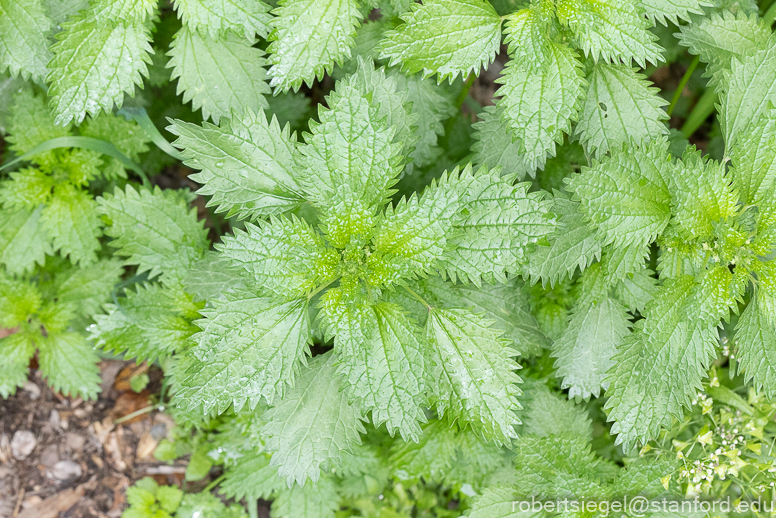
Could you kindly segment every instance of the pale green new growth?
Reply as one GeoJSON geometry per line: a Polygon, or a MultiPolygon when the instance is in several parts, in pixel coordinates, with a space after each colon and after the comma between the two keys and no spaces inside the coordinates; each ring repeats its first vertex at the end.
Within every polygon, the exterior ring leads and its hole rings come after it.
{"type": "Polygon", "coordinates": [[[20,274],[31,270],[36,263],[42,265],[45,260],[45,256],[53,253],[48,235],[41,219],[42,207],[34,209],[23,209],[12,213],[7,218],[0,222],[0,261],[10,273],[20,274]]]}
{"type": "Polygon", "coordinates": [[[24,79],[31,77],[35,81],[42,81],[47,73],[47,65],[51,55],[48,47],[46,35],[53,23],[46,15],[40,0],[0,0],[0,73],[8,69],[13,76],[21,75],[24,79]]]}
{"type": "Polygon", "coordinates": [[[387,32],[381,46],[381,57],[389,59],[391,66],[401,62],[403,67],[410,74],[421,72],[426,76],[437,74],[439,83],[445,79],[453,80],[460,74],[464,77],[473,72],[478,75],[482,66],[487,67],[494,58],[500,44],[501,20],[491,5],[483,0],[427,0],[420,4],[413,4],[412,11],[401,16],[404,23],[394,30],[387,32]]]}
{"type": "Polygon", "coordinates": [[[89,194],[68,184],[55,187],[53,198],[42,212],[42,222],[48,234],[53,240],[53,249],[60,251],[62,256],[70,256],[71,262],[87,265],[96,261],[96,253],[101,246],[98,239],[102,234],[101,226],[97,212],[97,205],[89,194]]]}
{"type": "Polygon", "coordinates": [[[334,467],[341,462],[342,453],[360,443],[360,434],[365,432],[360,411],[348,402],[348,394],[341,389],[339,380],[335,373],[337,357],[333,352],[310,359],[309,366],[301,370],[298,381],[278,405],[263,415],[266,424],[262,429],[262,435],[266,438],[267,449],[273,453],[271,464],[278,467],[278,474],[287,479],[289,487],[295,482],[301,486],[308,477],[315,483],[319,478],[321,465],[334,467]]]}
{"type": "Polygon", "coordinates": [[[185,27],[176,34],[169,53],[171,58],[166,67],[173,69],[171,78],[178,80],[177,93],[182,95],[183,103],[191,101],[194,110],[202,109],[203,119],[211,118],[217,124],[222,117],[229,117],[235,111],[238,115],[250,110],[254,111],[269,108],[263,95],[271,92],[266,80],[264,52],[260,49],[253,47],[253,38],[246,40],[232,33],[228,33],[221,36],[211,36],[185,27]]]}
{"type": "Polygon", "coordinates": [[[272,12],[276,15],[270,22],[271,32],[268,39],[271,43],[268,49],[270,56],[268,61],[272,66],[268,73],[272,78],[270,85],[282,91],[286,91],[292,88],[297,91],[303,82],[310,86],[316,78],[321,79],[326,72],[330,72],[335,63],[340,63],[350,55],[350,49],[353,45],[353,36],[360,16],[356,4],[353,0],[281,0],[279,7],[272,12]]]}

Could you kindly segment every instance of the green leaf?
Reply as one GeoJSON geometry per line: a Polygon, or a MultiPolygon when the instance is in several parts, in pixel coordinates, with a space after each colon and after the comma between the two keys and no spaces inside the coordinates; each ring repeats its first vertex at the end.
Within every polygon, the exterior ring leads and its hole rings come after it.
{"type": "Polygon", "coordinates": [[[414,3],[410,12],[400,16],[404,23],[394,30],[386,32],[385,38],[381,44],[381,58],[390,60],[390,65],[402,64],[402,68],[410,74],[422,71],[425,77],[437,73],[439,82],[447,78],[452,82],[460,73],[464,77],[473,72],[478,75],[482,66],[487,67],[498,52],[501,36],[501,20],[491,5],[483,0],[427,0],[421,4],[414,3]]]}
{"type": "Polygon", "coordinates": [[[30,315],[37,313],[41,307],[42,303],[42,296],[36,285],[25,280],[11,277],[6,275],[4,271],[0,270],[0,329],[12,329],[26,322],[30,315]]]}
{"type": "Polygon", "coordinates": [[[157,490],[156,497],[163,510],[171,513],[177,510],[183,497],[183,492],[175,486],[160,486],[157,490]]]}
{"type": "Polygon", "coordinates": [[[477,180],[462,193],[460,216],[453,219],[453,232],[447,241],[447,246],[442,261],[448,275],[471,281],[479,286],[481,278],[488,282],[506,282],[506,274],[517,273],[520,264],[527,260],[526,247],[554,230],[555,224],[549,211],[552,202],[541,193],[529,192],[530,183],[512,185],[511,178],[498,176],[498,172],[481,169],[476,175],[477,180]]]}
{"type": "Polygon", "coordinates": [[[577,405],[572,401],[549,389],[542,380],[524,380],[523,386],[524,396],[522,402],[524,409],[521,413],[523,424],[518,430],[519,433],[539,437],[569,435],[577,435],[589,441],[592,437],[593,426],[587,411],[582,405],[577,405]]]}
{"type": "Polygon", "coordinates": [[[774,362],[774,344],[776,344],[776,333],[774,329],[774,319],[768,314],[764,304],[760,300],[760,294],[756,293],[739,319],[735,331],[736,341],[738,345],[737,362],[737,370],[743,371],[746,384],[754,379],[754,385],[758,391],[764,391],[769,399],[776,394],[776,362],[774,362]]]}
{"type": "Polygon", "coordinates": [[[309,360],[309,365],[301,370],[297,383],[276,406],[263,415],[266,424],[261,431],[266,441],[267,450],[273,453],[271,464],[278,467],[279,476],[286,477],[289,488],[295,480],[301,487],[309,476],[313,483],[319,480],[322,465],[339,464],[343,452],[360,443],[360,434],[365,433],[360,412],[356,406],[348,404],[348,395],[340,389],[339,377],[335,374],[337,358],[336,354],[328,353],[309,360]]]}
{"type": "Polygon", "coordinates": [[[284,212],[297,206],[301,201],[301,189],[294,178],[295,165],[293,156],[296,144],[295,136],[290,136],[288,128],[282,131],[274,116],[269,123],[263,111],[255,114],[249,110],[242,115],[236,115],[231,119],[223,119],[219,127],[204,122],[202,127],[174,119],[167,130],[179,137],[174,144],[181,149],[185,165],[202,171],[189,177],[204,186],[197,192],[202,195],[211,195],[208,206],[217,206],[216,212],[227,212],[227,216],[260,218],[284,212]]]}
{"type": "Polygon", "coordinates": [[[583,174],[571,176],[568,186],[581,201],[581,210],[590,220],[604,238],[604,244],[614,243],[618,246],[643,246],[653,241],[666,226],[671,216],[669,191],[663,178],[671,177],[672,167],[665,140],[659,139],[638,147],[633,146],[614,152],[589,168],[583,167],[583,174]]]}
{"type": "Polygon", "coordinates": [[[662,108],[668,102],[657,95],[658,89],[650,86],[645,77],[629,66],[597,63],[588,77],[588,88],[586,97],[580,112],[579,122],[575,129],[575,133],[590,152],[597,157],[601,157],[611,150],[619,150],[623,144],[646,141],[668,134],[668,129],[663,121],[669,117],[662,108]]]}
{"type": "MultiPolygon", "coordinates": [[[[570,122],[576,119],[585,82],[581,70],[581,65],[574,50],[562,43],[546,40],[543,45],[543,55],[539,57],[517,57],[509,61],[503,75],[495,81],[502,85],[495,94],[502,97],[497,103],[504,109],[502,116],[511,128],[513,138],[519,145],[518,151],[524,155],[525,162],[530,169],[534,169],[545,162],[547,156],[555,156],[555,143],[563,143],[563,132],[570,132],[570,122]]],[[[510,45],[522,46],[525,42],[513,40],[510,45]]]]}
{"type": "Polygon", "coordinates": [[[268,26],[272,17],[269,13],[270,8],[264,1],[255,0],[174,0],[174,5],[177,13],[186,27],[207,34],[215,40],[226,31],[231,31],[247,40],[251,40],[257,35],[265,39],[269,32],[268,26]]]}
{"type": "Polygon", "coordinates": [[[758,119],[752,121],[739,138],[737,144],[727,149],[734,167],[729,171],[740,199],[744,205],[756,205],[760,207],[760,211],[773,207],[773,187],[776,182],[776,110],[771,110],[762,114],[758,119]]]}
{"type": "Polygon", "coordinates": [[[760,118],[764,112],[771,110],[776,103],[776,37],[771,37],[765,49],[732,61],[730,73],[726,74],[722,85],[723,93],[720,97],[721,107],[719,112],[720,124],[723,130],[726,145],[730,148],[734,143],[739,133],[745,129],[751,122],[760,118]]]}
{"type": "Polygon", "coordinates": [[[268,49],[270,55],[269,62],[272,66],[268,74],[272,77],[270,85],[283,92],[293,88],[296,92],[304,81],[310,87],[316,78],[322,80],[324,73],[330,73],[335,63],[342,63],[344,59],[350,56],[350,48],[354,45],[353,37],[360,15],[354,0],[282,0],[279,7],[272,12],[276,15],[270,22],[271,32],[268,39],[271,43],[268,49]]]}
{"type": "Polygon", "coordinates": [[[150,30],[141,22],[112,24],[97,21],[88,15],[83,14],[62,26],[66,29],[59,35],[60,39],[52,48],[54,56],[49,65],[50,72],[47,78],[50,84],[49,95],[58,126],[73,121],[78,125],[88,113],[95,117],[102,110],[112,112],[114,105],[121,107],[125,93],[133,93],[136,85],[142,85],[142,76],[148,76],[147,64],[151,62],[150,30]]]}
{"type": "Polygon", "coordinates": [[[79,396],[85,399],[96,399],[99,392],[101,380],[97,364],[100,359],[84,336],[74,332],[63,332],[50,334],[40,339],[38,344],[39,352],[38,358],[39,367],[47,382],[54,390],[68,396],[79,396]]]}
{"type": "Polygon", "coordinates": [[[590,56],[595,61],[601,59],[610,63],[621,61],[627,65],[632,58],[643,68],[647,67],[646,62],[656,65],[663,60],[661,53],[663,49],[654,42],[658,38],[648,31],[649,21],[639,12],[637,0],[561,0],[555,4],[559,20],[564,25],[570,27],[586,56],[590,56]]]}
{"type": "Polygon", "coordinates": [[[469,514],[469,518],[544,518],[543,510],[535,513],[530,511],[521,512],[514,502],[519,502],[519,497],[513,489],[502,487],[488,487],[480,497],[476,499],[469,514]]]}
{"type": "Polygon", "coordinates": [[[379,117],[377,107],[373,106],[366,97],[350,85],[340,83],[335,91],[328,98],[329,110],[320,109],[320,123],[310,123],[311,134],[307,138],[307,144],[301,148],[302,156],[299,161],[297,176],[309,200],[322,210],[321,219],[331,242],[338,247],[343,247],[353,239],[363,239],[372,227],[376,210],[390,192],[387,190],[401,170],[399,155],[402,145],[393,142],[394,131],[379,117]]]}
{"type": "Polygon", "coordinates": [[[580,210],[580,203],[569,199],[566,195],[556,192],[551,210],[557,216],[557,224],[555,230],[547,236],[546,242],[542,240],[538,242],[535,250],[528,257],[527,272],[530,276],[532,284],[540,280],[543,286],[549,285],[553,286],[566,279],[572,277],[578,268],[583,271],[596,259],[601,257],[602,245],[594,231],[589,227],[584,215],[580,210]]]}
{"type": "Polygon", "coordinates": [[[28,367],[30,360],[35,353],[35,347],[30,336],[23,332],[18,332],[0,339],[0,396],[7,398],[15,393],[17,387],[21,386],[27,381],[28,367]]]}
{"type": "MultiPolygon", "coordinates": [[[[669,21],[676,25],[679,25],[679,20],[691,21],[691,14],[703,14],[702,7],[712,6],[714,2],[707,0],[639,0],[637,5],[655,25],[658,22],[664,25],[669,21]]],[[[680,30],[684,27],[680,26],[680,30]]]]}
{"type": "Polygon", "coordinates": [[[166,68],[173,68],[171,79],[178,79],[177,94],[183,96],[183,103],[191,101],[194,111],[201,108],[203,119],[211,118],[217,124],[222,117],[230,117],[233,113],[242,114],[249,110],[255,111],[261,108],[265,109],[269,106],[263,95],[271,92],[266,80],[264,52],[260,49],[252,46],[253,39],[245,40],[234,34],[228,33],[219,37],[212,37],[184,26],[175,36],[168,54],[171,58],[166,68]]]}
{"type": "Polygon", "coordinates": [[[62,256],[68,256],[73,264],[88,265],[97,260],[96,252],[102,247],[98,239],[102,234],[100,221],[96,210],[97,205],[91,195],[87,192],[76,188],[69,184],[56,186],[52,199],[44,209],[42,215],[42,223],[48,234],[53,240],[54,249],[60,251],[62,256]]]}
{"type": "Polygon", "coordinates": [[[108,300],[115,285],[120,280],[123,270],[120,262],[115,259],[101,259],[85,268],[78,268],[74,267],[58,272],[54,278],[54,286],[58,302],[65,304],[74,304],[77,312],[82,314],[91,315],[98,312],[102,304],[108,300]]]}
{"type": "Polygon", "coordinates": [[[222,414],[232,403],[237,412],[247,403],[251,409],[255,408],[262,396],[271,404],[277,395],[282,398],[286,385],[292,385],[311,335],[306,298],[280,303],[240,290],[213,301],[211,307],[201,310],[204,319],[197,322],[203,331],[194,337],[198,344],[186,354],[193,360],[182,376],[176,397],[179,406],[190,409],[202,408],[202,413],[207,414],[212,408],[222,414]]]}
{"type": "Polygon", "coordinates": [[[48,41],[46,34],[53,25],[51,21],[46,15],[40,0],[0,0],[0,73],[10,69],[11,75],[15,77],[21,74],[25,80],[32,77],[33,81],[40,82],[45,78],[47,71],[47,64],[52,55],[48,49],[48,41]]]}
{"type": "MultiPolygon", "coordinates": [[[[29,152],[42,143],[56,138],[70,136],[70,125],[59,126],[55,125],[53,117],[42,96],[36,96],[31,89],[23,89],[13,97],[10,116],[9,134],[5,139],[11,144],[10,148],[19,155],[29,152]]],[[[56,162],[57,157],[51,152],[35,155],[32,161],[40,165],[51,165],[56,162]]]]}
{"type": "Polygon", "coordinates": [[[54,177],[43,173],[37,169],[30,168],[9,174],[11,179],[0,182],[0,196],[2,200],[3,207],[7,209],[33,209],[42,204],[46,204],[50,200],[56,181],[54,177]]]}
{"type": "Polygon", "coordinates": [[[672,175],[669,176],[674,218],[684,236],[694,238],[711,237],[718,222],[738,214],[738,195],[735,191],[726,172],[726,164],[712,160],[696,151],[687,151],[672,175]]]}
{"type": "Polygon", "coordinates": [[[514,411],[520,408],[516,396],[522,394],[517,386],[521,379],[513,372],[520,367],[512,358],[517,353],[509,347],[509,343],[498,337],[501,333],[491,328],[490,322],[466,310],[454,309],[448,310],[435,308],[430,311],[426,331],[434,364],[431,368],[431,379],[435,382],[436,404],[437,412],[441,415],[448,411],[450,420],[460,419],[464,423],[471,425],[474,431],[497,444],[510,444],[511,439],[517,438],[514,426],[521,423],[514,411]]]}
{"type": "Polygon", "coordinates": [[[307,295],[316,288],[330,281],[335,277],[340,256],[334,249],[326,246],[321,235],[306,222],[293,215],[289,218],[279,217],[258,225],[246,224],[247,232],[236,229],[234,235],[225,237],[220,248],[226,258],[254,276],[260,287],[282,298],[290,299],[307,295]]]}
{"type": "Polygon", "coordinates": [[[398,429],[404,440],[417,441],[421,431],[419,424],[427,421],[421,406],[425,399],[425,375],[424,344],[420,336],[420,330],[403,312],[400,307],[389,303],[381,303],[373,305],[350,305],[329,296],[331,291],[322,299],[324,317],[329,323],[328,332],[335,335],[335,350],[340,359],[338,372],[349,387],[349,395],[356,400],[364,413],[371,412],[374,425],[379,426],[384,423],[392,437],[398,429]]]}
{"type": "Polygon", "coordinates": [[[22,274],[32,269],[36,263],[42,265],[44,264],[46,255],[53,255],[50,239],[43,224],[41,216],[44,207],[39,207],[35,209],[24,209],[13,211],[8,211],[0,223],[0,263],[4,264],[8,271],[13,274],[22,274]]]}
{"type": "Polygon", "coordinates": [[[478,115],[479,121],[473,125],[474,131],[473,137],[476,141],[472,147],[474,153],[473,162],[478,165],[484,165],[490,168],[500,167],[502,175],[515,175],[521,181],[527,176],[536,177],[536,166],[544,166],[544,159],[535,164],[533,160],[527,160],[519,143],[512,140],[510,123],[504,116],[504,108],[500,106],[486,106],[482,113],[478,115]]]}
{"type": "Polygon", "coordinates": [[[715,348],[718,341],[717,327],[721,317],[726,316],[738,296],[732,275],[725,265],[704,272],[698,281],[686,275],[667,282],[644,311],[645,319],[637,322],[632,335],[626,339],[614,359],[616,363],[605,381],[610,383],[606,408],[610,410],[609,420],[614,421],[611,432],[618,434],[616,441],[627,448],[655,437],[661,426],[669,426],[672,417],[681,418],[683,407],[688,407],[691,400],[701,387],[701,378],[706,376],[711,360],[716,357],[715,348]]]}
{"type": "Polygon", "coordinates": [[[724,73],[730,69],[734,58],[739,60],[767,47],[771,33],[770,28],[763,23],[756,14],[748,15],[741,10],[736,14],[726,10],[719,13],[714,13],[698,22],[680,26],[679,43],[688,48],[690,53],[698,56],[700,60],[707,64],[705,76],[711,76],[710,85],[716,85],[723,80],[724,73]]]}
{"type": "Polygon", "coordinates": [[[217,298],[232,289],[244,289],[248,280],[240,268],[236,266],[216,252],[208,251],[202,260],[195,263],[187,272],[182,281],[186,292],[192,294],[196,300],[208,300],[217,298]]]}
{"type": "Polygon", "coordinates": [[[142,23],[153,14],[154,10],[157,6],[157,0],[96,0],[91,2],[92,6],[90,14],[96,21],[103,22],[119,22],[142,23]]]}
{"type": "Polygon", "coordinates": [[[197,308],[188,295],[178,289],[166,288],[157,284],[137,285],[135,291],[127,290],[125,298],[113,299],[118,303],[105,305],[107,315],[93,315],[96,325],[90,328],[91,334],[90,338],[96,341],[95,346],[114,353],[136,358],[140,361],[151,361],[164,360],[177,351],[184,351],[190,347],[190,338],[197,331],[188,321],[198,315],[197,308]]]}
{"type": "Polygon", "coordinates": [[[444,281],[436,275],[421,281],[424,298],[434,306],[468,308],[477,313],[485,312],[487,317],[494,320],[494,327],[504,332],[504,338],[514,342],[514,348],[524,357],[540,354],[542,350],[550,347],[550,341],[541,331],[536,320],[530,312],[529,300],[520,283],[513,278],[504,286],[487,284],[477,287],[470,284],[455,284],[444,281]]]}
{"type": "Polygon", "coordinates": [[[204,479],[208,474],[213,465],[213,459],[208,454],[207,450],[208,446],[205,446],[205,449],[200,449],[194,452],[191,456],[185,472],[185,481],[198,481],[204,479]]]}
{"type": "Polygon", "coordinates": [[[163,273],[165,282],[174,279],[201,257],[208,247],[207,234],[202,222],[196,220],[196,209],[188,210],[182,197],[173,191],[163,191],[156,187],[153,192],[145,189],[136,190],[131,186],[127,186],[125,192],[117,188],[114,195],[106,194],[102,197],[97,198],[99,212],[109,219],[109,224],[105,230],[106,234],[114,238],[110,245],[118,249],[116,253],[127,258],[127,264],[138,265],[138,273],[148,271],[152,277],[163,273]]]}
{"type": "Polygon", "coordinates": [[[276,493],[287,489],[285,479],[279,477],[277,468],[270,465],[270,456],[265,453],[258,453],[252,452],[238,459],[233,467],[229,468],[227,475],[220,487],[220,492],[229,498],[240,500],[245,499],[249,502],[254,502],[259,499],[269,499],[276,493]]]}
{"type": "MultiPolygon", "coordinates": [[[[616,300],[607,296],[583,296],[572,313],[570,322],[563,334],[553,345],[553,355],[556,359],[555,363],[557,377],[562,378],[561,389],[569,389],[569,397],[581,397],[586,399],[592,396],[599,397],[606,373],[614,364],[613,357],[629,331],[630,323],[627,317],[626,309],[616,300]]],[[[588,269],[586,274],[592,270],[588,269]]]]}
{"type": "Polygon", "coordinates": [[[273,517],[282,518],[335,518],[335,512],[340,510],[340,497],[337,491],[337,487],[330,477],[323,477],[314,484],[307,484],[302,487],[295,485],[291,488],[281,492],[273,503],[270,510],[273,517]]]}
{"type": "Polygon", "coordinates": [[[417,442],[396,441],[392,447],[389,462],[398,479],[413,483],[423,478],[427,481],[441,481],[451,468],[456,456],[462,434],[458,427],[442,420],[434,420],[423,426],[423,433],[417,442]]]}

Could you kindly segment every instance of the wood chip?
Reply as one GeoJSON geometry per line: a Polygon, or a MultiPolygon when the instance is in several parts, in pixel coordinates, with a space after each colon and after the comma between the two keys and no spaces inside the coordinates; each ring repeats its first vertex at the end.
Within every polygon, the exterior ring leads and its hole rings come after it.
{"type": "Polygon", "coordinates": [[[85,490],[83,486],[79,486],[76,488],[66,490],[44,500],[37,505],[24,510],[18,516],[18,518],[56,518],[60,512],[69,510],[72,507],[84,496],[85,490]]]}

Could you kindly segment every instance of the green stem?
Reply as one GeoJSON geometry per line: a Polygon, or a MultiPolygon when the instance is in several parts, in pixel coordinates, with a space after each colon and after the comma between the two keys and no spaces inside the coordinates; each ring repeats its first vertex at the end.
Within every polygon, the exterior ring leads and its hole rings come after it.
{"type": "Polygon", "coordinates": [[[766,11],[763,16],[763,20],[766,25],[770,27],[773,23],[776,18],[776,1],[766,11]]]}
{"type": "Polygon", "coordinates": [[[227,474],[223,474],[211,482],[208,486],[206,486],[202,491],[206,493],[209,492],[214,488],[222,481],[223,481],[227,474]]]}
{"type": "Polygon", "coordinates": [[[127,421],[144,414],[149,413],[158,408],[158,405],[151,405],[136,411],[114,421],[114,424],[120,424],[127,421]]]}
{"type": "Polygon", "coordinates": [[[316,295],[324,289],[332,284],[338,280],[339,280],[340,276],[337,276],[337,277],[333,279],[329,282],[321,286],[309,294],[307,298],[308,302],[316,295]]]}
{"type": "Polygon", "coordinates": [[[667,114],[670,116],[675,108],[687,83],[697,67],[699,63],[699,56],[695,56],[679,83],[670,103],[669,107],[667,109],[667,114]]]}
{"type": "Polygon", "coordinates": [[[717,92],[712,88],[708,88],[698,101],[686,120],[681,129],[682,134],[687,138],[691,137],[714,110],[717,99],[717,92]]]}
{"type": "Polygon", "coordinates": [[[432,306],[425,301],[422,297],[413,290],[410,288],[404,285],[404,289],[409,293],[425,307],[429,312],[432,310],[432,306]]]}

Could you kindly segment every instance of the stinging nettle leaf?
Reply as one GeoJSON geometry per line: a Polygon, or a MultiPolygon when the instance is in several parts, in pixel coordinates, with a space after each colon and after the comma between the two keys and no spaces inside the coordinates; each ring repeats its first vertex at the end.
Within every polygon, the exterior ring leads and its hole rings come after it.
{"type": "Polygon", "coordinates": [[[267,109],[269,106],[263,95],[271,92],[266,80],[264,52],[252,46],[253,40],[245,40],[231,33],[214,37],[183,27],[175,36],[168,54],[171,58],[166,68],[173,68],[171,79],[178,79],[177,94],[183,94],[183,103],[191,101],[194,110],[202,109],[203,119],[211,118],[217,124],[222,117],[228,117],[234,112],[241,114],[249,110],[267,109]]]}
{"type": "Polygon", "coordinates": [[[265,39],[269,32],[268,26],[272,17],[269,13],[270,7],[264,2],[260,0],[174,0],[175,9],[183,24],[193,30],[208,34],[211,38],[215,39],[226,31],[231,31],[247,40],[252,40],[257,35],[265,39]]]}
{"type": "Polygon", "coordinates": [[[660,22],[664,25],[669,21],[676,25],[679,25],[679,20],[691,21],[691,14],[703,14],[703,7],[708,7],[714,5],[712,1],[706,0],[638,0],[636,5],[642,9],[650,20],[654,23],[660,22]]]}
{"type": "Polygon", "coordinates": [[[435,382],[436,406],[439,416],[448,411],[448,419],[461,421],[470,425],[476,433],[498,445],[503,444],[509,446],[512,439],[517,437],[514,426],[521,423],[514,411],[521,409],[517,399],[521,392],[517,385],[521,380],[514,371],[520,367],[512,358],[518,353],[511,349],[509,343],[499,337],[501,333],[491,328],[489,322],[467,310],[434,308],[430,312],[426,327],[426,336],[432,350],[431,355],[434,364],[431,370],[431,379],[435,382]]]}
{"type": "Polygon", "coordinates": [[[354,0],[281,0],[277,9],[273,10],[274,17],[270,22],[271,32],[268,39],[271,43],[268,49],[270,56],[268,61],[272,66],[269,71],[271,78],[270,86],[284,92],[292,88],[297,91],[303,82],[310,86],[316,78],[322,80],[324,73],[331,72],[334,63],[341,63],[350,56],[350,49],[354,43],[353,38],[358,21],[361,17],[354,0]]]}
{"type": "Polygon", "coordinates": [[[101,245],[98,238],[102,235],[101,225],[97,211],[97,205],[91,195],[87,192],[66,184],[56,186],[53,197],[42,213],[42,222],[48,233],[52,237],[54,249],[59,251],[64,256],[69,256],[73,264],[89,265],[97,260],[96,252],[100,249],[101,245]]]}
{"type": "Polygon", "coordinates": [[[390,60],[391,66],[401,63],[403,69],[412,74],[423,71],[424,77],[438,73],[438,83],[448,78],[451,82],[460,74],[465,77],[470,73],[478,74],[482,66],[487,67],[498,51],[501,37],[501,19],[489,3],[482,0],[425,0],[422,4],[414,3],[411,11],[401,16],[403,23],[394,30],[387,31],[381,45],[381,58],[390,60]]]}
{"type": "Polygon", "coordinates": [[[329,467],[341,463],[342,453],[361,443],[360,434],[365,433],[360,412],[355,405],[349,404],[347,392],[341,390],[339,378],[336,374],[337,355],[331,352],[311,359],[308,366],[301,369],[297,383],[277,405],[264,414],[263,419],[266,423],[262,430],[268,451],[273,452],[271,465],[278,466],[279,475],[286,478],[290,489],[294,482],[303,487],[308,477],[314,482],[319,481],[322,465],[329,467]]]}
{"type": "Polygon", "coordinates": [[[9,69],[12,76],[20,75],[25,79],[31,78],[35,81],[42,81],[46,76],[48,63],[52,55],[48,48],[48,40],[46,35],[53,24],[46,14],[40,0],[0,0],[0,73],[9,69]]]}
{"type": "Polygon", "coordinates": [[[43,206],[32,209],[22,209],[10,212],[0,223],[0,261],[11,274],[21,274],[32,269],[36,263],[42,265],[44,264],[46,255],[53,255],[51,241],[43,224],[42,218],[43,206]]]}
{"type": "Polygon", "coordinates": [[[668,119],[668,114],[661,108],[668,103],[657,95],[658,89],[650,86],[646,78],[627,65],[613,65],[605,63],[597,63],[587,79],[588,85],[586,98],[581,107],[579,119],[575,132],[586,147],[595,157],[600,158],[611,150],[615,150],[632,141],[639,142],[646,141],[668,134],[668,129],[663,121],[668,119]]]}
{"type": "Polygon", "coordinates": [[[174,143],[182,152],[185,164],[201,171],[190,177],[204,186],[197,193],[211,196],[208,206],[217,206],[217,212],[227,212],[228,216],[260,218],[288,211],[301,203],[301,189],[294,177],[295,172],[294,153],[296,145],[295,135],[289,134],[289,128],[281,129],[275,116],[269,121],[263,111],[256,113],[248,110],[242,115],[236,114],[230,119],[223,118],[220,127],[205,122],[200,126],[174,119],[167,129],[179,138],[174,143]]]}
{"type": "Polygon", "coordinates": [[[103,110],[111,112],[114,106],[122,107],[125,93],[133,94],[135,85],[142,85],[142,76],[148,76],[147,64],[151,64],[150,30],[141,22],[112,24],[94,21],[89,15],[79,17],[66,23],[64,32],[57,36],[61,39],[51,48],[55,55],[49,64],[50,73],[47,79],[50,83],[49,94],[58,126],[72,122],[80,123],[87,113],[95,117],[103,110]]]}
{"type": "Polygon", "coordinates": [[[203,330],[193,338],[199,343],[187,353],[192,360],[181,379],[176,397],[179,405],[189,409],[199,409],[206,415],[212,408],[221,414],[232,405],[237,412],[247,403],[250,409],[254,409],[262,397],[270,404],[285,393],[286,385],[293,384],[311,336],[307,300],[303,298],[283,303],[242,290],[236,290],[213,302],[211,307],[200,310],[205,319],[196,322],[203,330]]]}

